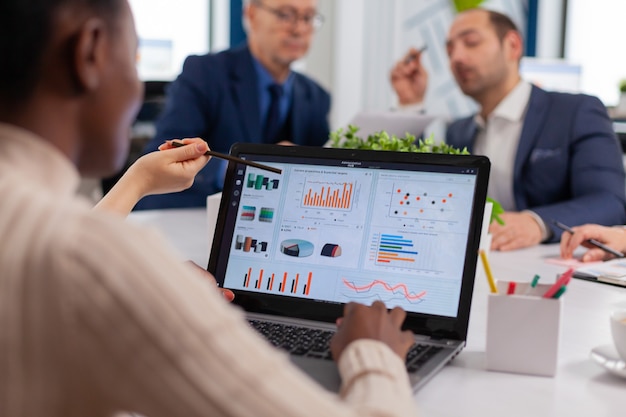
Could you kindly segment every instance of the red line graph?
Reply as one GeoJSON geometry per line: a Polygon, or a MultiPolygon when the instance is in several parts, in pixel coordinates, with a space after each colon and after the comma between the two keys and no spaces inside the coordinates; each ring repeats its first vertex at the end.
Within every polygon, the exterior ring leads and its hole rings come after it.
{"type": "Polygon", "coordinates": [[[405,298],[410,301],[414,301],[420,299],[426,295],[426,291],[423,291],[417,294],[409,292],[407,286],[403,283],[392,286],[385,282],[380,280],[375,280],[368,284],[367,285],[359,286],[343,278],[343,283],[349,288],[357,292],[363,292],[371,290],[375,285],[380,285],[386,290],[392,293],[396,293],[398,289],[401,289],[405,298]]]}

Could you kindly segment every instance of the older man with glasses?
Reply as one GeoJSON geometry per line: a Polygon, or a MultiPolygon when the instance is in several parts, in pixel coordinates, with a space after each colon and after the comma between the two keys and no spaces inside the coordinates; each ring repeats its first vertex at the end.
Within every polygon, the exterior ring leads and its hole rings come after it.
{"type": "MultiPolygon", "coordinates": [[[[243,15],[247,36],[246,43],[219,53],[187,57],[182,72],[169,88],[165,109],[157,124],[157,133],[145,148],[145,152],[155,150],[164,140],[185,137],[203,137],[213,150],[227,152],[233,143],[240,142],[271,143],[320,146],[327,142],[329,131],[327,116],[330,108],[330,95],[308,77],[291,70],[291,64],[307,53],[316,29],[323,25],[323,18],[317,11],[317,0],[249,0],[244,2],[243,15]]],[[[198,207],[206,205],[206,196],[222,190],[225,163],[214,158],[199,174],[191,188],[181,193],[146,197],[137,205],[138,209],[185,207],[198,207]]]]}

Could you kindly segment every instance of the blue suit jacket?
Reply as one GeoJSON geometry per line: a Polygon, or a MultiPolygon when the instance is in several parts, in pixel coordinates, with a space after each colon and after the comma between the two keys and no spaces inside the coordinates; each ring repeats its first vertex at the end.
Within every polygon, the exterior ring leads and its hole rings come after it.
{"type": "MultiPolygon", "coordinates": [[[[589,223],[608,225],[626,224],[625,193],[625,178],[621,149],[604,106],[599,99],[590,96],[548,92],[533,86],[514,163],[513,190],[517,210],[530,209],[539,215],[554,234],[550,241],[558,241],[562,232],[551,224],[552,219],[573,226],[589,223]]],[[[459,147],[467,147],[471,153],[477,129],[473,116],[453,123],[448,129],[446,139],[449,144],[459,147]]]]}
{"type": "MultiPolygon", "coordinates": [[[[187,57],[181,73],[168,90],[168,96],[164,111],[157,124],[157,134],[145,147],[144,152],[154,151],[165,139],[192,137],[201,137],[207,141],[211,149],[219,152],[228,153],[231,146],[237,142],[251,142],[262,143],[262,123],[260,116],[257,77],[252,58],[247,46],[243,46],[214,54],[187,57]]],[[[294,72],[292,105],[290,110],[291,124],[290,141],[300,145],[322,146],[328,139],[329,129],[327,118],[330,107],[330,95],[311,79],[294,72]]],[[[139,202],[136,209],[187,207],[201,207],[206,205],[206,196],[222,190],[226,163],[214,157],[197,176],[191,189],[178,193],[146,197],[139,202]]]]}

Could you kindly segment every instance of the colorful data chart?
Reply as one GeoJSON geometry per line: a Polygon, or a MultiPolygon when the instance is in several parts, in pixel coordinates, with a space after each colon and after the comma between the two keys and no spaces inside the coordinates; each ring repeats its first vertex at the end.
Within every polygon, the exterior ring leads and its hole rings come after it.
{"type": "Polygon", "coordinates": [[[341,256],[342,252],[341,248],[340,246],[336,244],[326,243],[322,248],[320,255],[322,256],[331,257],[337,257],[341,256]]]}
{"type": "Polygon", "coordinates": [[[248,206],[244,205],[241,212],[240,219],[243,221],[252,221],[255,219],[256,207],[254,206],[248,206]]]}
{"type": "Polygon", "coordinates": [[[455,198],[455,193],[451,190],[443,191],[437,188],[428,189],[426,185],[411,185],[410,188],[406,185],[403,187],[396,187],[393,192],[390,204],[389,216],[410,219],[415,219],[439,221],[446,221],[454,219],[455,214],[460,208],[458,205],[463,203],[460,199],[455,198]]]}
{"type": "Polygon", "coordinates": [[[380,300],[384,302],[389,302],[396,299],[402,300],[412,304],[416,304],[422,302],[427,293],[426,291],[415,292],[410,290],[405,283],[390,284],[383,280],[377,279],[367,282],[360,283],[342,277],[342,284],[347,288],[348,292],[346,296],[351,299],[356,300],[363,300],[367,299],[371,301],[376,300],[380,300]]]}
{"type": "Polygon", "coordinates": [[[351,210],[352,200],[355,184],[346,182],[342,183],[334,183],[315,181],[305,181],[302,205],[303,207],[351,210]]]}
{"type": "Polygon", "coordinates": [[[294,257],[307,257],[312,255],[314,251],[314,245],[310,242],[304,240],[296,239],[288,239],[281,242],[280,246],[280,250],[283,254],[294,257]]]}
{"type": "Polygon", "coordinates": [[[309,272],[305,274],[283,272],[282,274],[270,273],[266,273],[264,269],[260,269],[258,274],[249,267],[247,272],[244,276],[243,285],[244,288],[249,288],[252,282],[252,287],[259,290],[264,289],[267,291],[276,291],[282,293],[287,292],[293,294],[309,295],[312,283],[313,273],[309,272]]]}
{"type": "Polygon", "coordinates": [[[259,217],[259,221],[261,222],[265,222],[270,223],[273,221],[274,213],[274,208],[265,207],[261,207],[259,217]]]}
{"type": "Polygon", "coordinates": [[[268,247],[268,242],[264,241],[260,241],[249,236],[237,235],[235,242],[235,250],[241,250],[244,252],[253,252],[257,253],[266,252],[268,247]]]}
{"type": "Polygon", "coordinates": [[[258,190],[274,190],[278,188],[279,184],[279,179],[271,179],[259,174],[249,173],[246,185],[247,188],[258,190]]]}
{"type": "Polygon", "coordinates": [[[401,235],[386,234],[382,233],[378,241],[378,249],[376,257],[376,263],[392,266],[403,266],[403,264],[415,262],[418,252],[414,248],[414,243],[412,239],[408,239],[401,235]]]}

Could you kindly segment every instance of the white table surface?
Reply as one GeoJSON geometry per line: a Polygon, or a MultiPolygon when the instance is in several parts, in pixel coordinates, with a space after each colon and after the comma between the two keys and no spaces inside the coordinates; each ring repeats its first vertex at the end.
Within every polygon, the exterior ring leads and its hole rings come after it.
{"type": "MultiPolygon", "coordinates": [[[[564,303],[557,375],[551,378],[485,371],[486,312],[488,287],[483,271],[479,267],[476,280],[466,347],[457,358],[423,387],[415,397],[423,416],[504,416],[508,417],[551,416],[626,416],[626,381],[610,374],[588,358],[592,347],[611,343],[609,316],[611,311],[618,308],[626,309],[626,289],[573,279],[563,299],[564,303]]],[[[160,229],[184,259],[190,259],[202,266],[208,265],[209,251],[207,215],[205,209],[177,209],[169,210],[133,212],[129,217],[130,221],[160,229]]],[[[557,273],[565,272],[566,267],[547,263],[544,259],[558,256],[558,245],[541,245],[533,248],[510,252],[491,252],[490,259],[495,279],[529,281],[537,272],[543,283],[554,282],[557,273]]]]}

